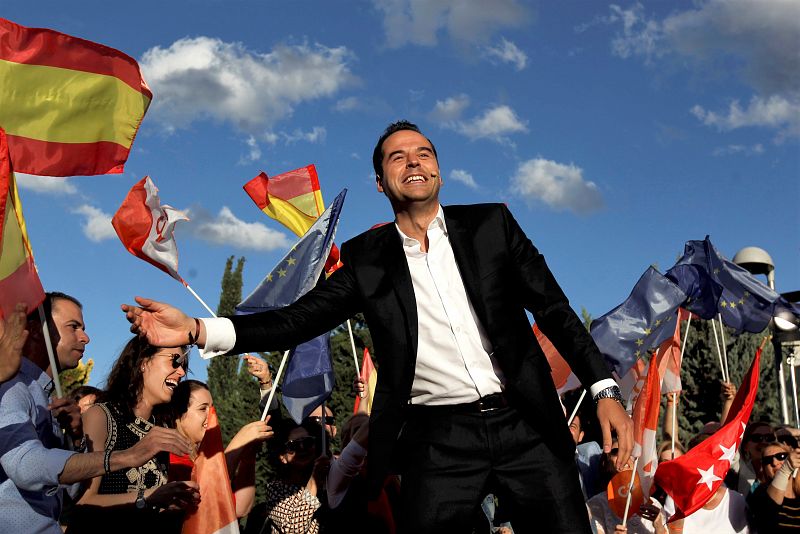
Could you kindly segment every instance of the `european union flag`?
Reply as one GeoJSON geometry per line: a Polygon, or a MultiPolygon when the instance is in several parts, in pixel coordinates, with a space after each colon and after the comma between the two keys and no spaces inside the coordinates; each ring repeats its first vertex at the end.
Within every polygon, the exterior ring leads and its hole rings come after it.
{"type": "Polygon", "coordinates": [[[315,286],[318,281],[331,248],[338,220],[347,190],[345,188],[298,242],[263,280],[251,294],[236,306],[236,314],[247,314],[282,308],[294,302],[315,286]]]}
{"type": "MultiPolygon", "coordinates": [[[[253,313],[284,307],[294,302],[314,287],[319,279],[332,246],[336,228],[346,193],[345,188],[300,240],[246,299],[236,306],[237,314],[253,313]]],[[[282,385],[283,402],[292,417],[298,424],[331,394],[334,384],[334,376],[330,353],[330,334],[327,333],[293,348],[282,385]]]]}
{"type": "Polygon", "coordinates": [[[654,349],[674,334],[678,308],[686,301],[686,294],[675,284],[651,266],[637,282],[628,298],[620,305],[592,322],[590,330],[592,337],[608,363],[612,365],[618,376],[622,377],[635,363],[637,359],[646,355],[648,350],[654,349]]]}
{"type": "MultiPolygon", "coordinates": [[[[776,302],[780,299],[780,295],[761,282],[749,272],[720,255],[707,236],[703,241],[687,241],[684,255],[669,272],[679,267],[689,265],[696,268],[701,277],[710,281],[704,288],[706,292],[702,298],[703,302],[712,297],[716,302],[716,312],[720,314],[724,323],[735,330],[738,335],[743,331],[758,333],[764,330],[771,320],[776,302]]],[[[685,307],[694,312],[691,302],[685,307]]],[[[702,318],[710,317],[698,313],[702,318]]]]}
{"type": "Polygon", "coordinates": [[[666,272],[665,276],[674,282],[687,296],[687,301],[682,306],[687,310],[704,319],[708,320],[716,317],[718,310],[718,302],[723,290],[722,286],[713,279],[705,268],[690,264],[677,264],[666,272]]]}

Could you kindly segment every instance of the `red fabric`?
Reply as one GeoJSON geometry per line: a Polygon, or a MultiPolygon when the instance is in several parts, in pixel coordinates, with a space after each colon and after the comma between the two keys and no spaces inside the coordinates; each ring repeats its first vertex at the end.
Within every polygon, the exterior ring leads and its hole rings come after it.
{"type": "Polygon", "coordinates": [[[142,77],[137,63],[133,58],[115,49],[96,43],[48,29],[24,27],[6,19],[0,18],[0,59],[17,63],[55,67],[88,72],[116,77],[134,89],[152,99],[152,94],[142,77]]]}
{"type": "MultiPolygon", "coordinates": [[[[368,403],[367,413],[371,413],[372,402],[373,401],[377,378],[377,373],[368,350],[365,346],[362,359],[360,379],[361,378],[366,388],[366,396],[364,401],[368,403]]],[[[356,396],[355,400],[353,413],[357,414],[362,400],[360,396],[356,396]]]]}
{"type": "Polygon", "coordinates": [[[628,495],[629,491],[631,495],[631,502],[628,508],[628,516],[638,513],[639,508],[644,502],[644,497],[639,476],[632,470],[618,472],[612,479],[607,486],[607,496],[610,508],[619,518],[624,518],[628,495]],[[634,476],[634,481],[632,489],[631,487],[631,477],[634,476]]]}
{"type": "Polygon", "coordinates": [[[20,257],[24,254],[28,257],[16,270],[0,281],[0,318],[7,317],[14,309],[17,303],[27,303],[27,313],[32,312],[46,297],[34,263],[31,249],[24,231],[20,241],[11,243],[3,243],[4,227],[6,216],[24,221],[23,214],[15,212],[22,207],[18,198],[13,198],[16,193],[15,179],[12,172],[8,146],[5,133],[0,127],[0,254],[12,254],[20,257]]]}
{"type": "Polygon", "coordinates": [[[634,449],[633,456],[638,457],[637,466],[637,473],[641,481],[642,491],[648,495],[658,463],[656,452],[656,437],[660,405],[660,378],[656,361],[656,354],[651,357],[645,386],[635,401],[632,418],[634,425],[634,449]]]}
{"type": "Polygon", "coordinates": [[[187,514],[182,527],[182,534],[207,534],[219,532],[238,532],[238,525],[232,491],[223,448],[221,431],[215,409],[211,406],[208,418],[208,427],[195,460],[191,479],[199,484],[201,501],[196,510],[187,514]]]}
{"type": "Polygon", "coordinates": [[[194,467],[194,463],[188,454],[179,456],[170,452],[169,457],[168,479],[170,482],[177,481],[188,481],[192,479],[192,471],[194,467]]]}
{"type": "Polygon", "coordinates": [[[660,464],[654,479],[675,501],[676,513],[669,521],[673,521],[688,516],[708,502],[722,483],[736,451],[741,444],[742,436],[751,412],[758,388],[761,347],[756,353],[750,368],[744,378],[735,398],[728,417],[722,427],[714,434],[679,458],[660,464]]]}
{"type": "Polygon", "coordinates": [[[570,366],[546,336],[542,333],[537,324],[533,324],[533,331],[540,346],[546,357],[551,369],[551,376],[559,394],[576,387],[580,386],[580,382],[572,372],[570,366]]]}
{"type": "Polygon", "coordinates": [[[114,142],[102,141],[91,143],[68,143],[48,141],[13,135],[9,135],[11,156],[19,172],[52,177],[112,174],[122,173],[129,154],[129,149],[114,142]]]}

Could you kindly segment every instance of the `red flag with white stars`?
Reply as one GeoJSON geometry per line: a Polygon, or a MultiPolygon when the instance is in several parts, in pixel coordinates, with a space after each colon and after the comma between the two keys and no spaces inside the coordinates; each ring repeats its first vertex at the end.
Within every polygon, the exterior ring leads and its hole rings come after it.
{"type": "Polygon", "coordinates": [[[752,409],[758,388],[761,348],[759,348],[735,398],[728,417],[724,424],[718,431],[682,456],[674,460],[661,463],[658,467],[654,481],[669,494],[675,502],[676,512],[668,521],[673,521],[690,515],[708,502],[722,483],[742,439],[744,431],[752,409]]]}

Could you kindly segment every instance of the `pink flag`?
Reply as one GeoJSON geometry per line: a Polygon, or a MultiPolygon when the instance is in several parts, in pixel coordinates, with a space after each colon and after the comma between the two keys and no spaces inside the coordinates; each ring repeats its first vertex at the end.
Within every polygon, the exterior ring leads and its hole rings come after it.
{"type": "Polygon", "coordinates": [[[748,372],[745,376],[735,398],[727,419],[721,428],[711,436],[679,458],[662,463],[656,472],[656,483],[666,491],[675,502],[676,512],[668,521],[672,521],[690,515],[708,502],[723,482],[742,440],[744,430],[752,409],[758,389],[761,348],[759,348],[748,372]]]}
{"type": "Polygon", "coordinates": [[[539,329],[538,325],[534,324],[533,331],[540,346],[546,357],[551,369],[551,376],[556,387],[558,394],[560,395],[567,391],[580,387],[581,383],[568,364],[547,337],[539,329]]]}
{"type": "Polygon", "coordinates": [[[229,475],[224,452],[221,432],[215,408],[211,406],[208,417],[208,428],[199,448],[192,472],[192,480],[198,482],[201,500],[196,510],[187,514],[182,527],[182,534],[239,534],[239,529],[229,475]]]}
{"type": "Polygon", "coordinates": [[[173,234],[175,224],[182,220],[189,220],[182,212],[167,205],[161,205],[158,195],[158,190],[150,178],[147,176],[134,185],[112,219],[112,223],[121,241],[129,252],[159,268],[180,282],[185,283],[178,273],[178,253],[173,234]]]}
{"type": "Polygon", "coordinates": [[[634,449],[632,455],[638,458],[637,473],[641,482],[643,494],[649,496],[649,492],[656,470],[658,463],[656,452],[656,438],[660,405],[660,379],[655,355],[652,355],[645,385],[635,402],[632,417],[634,425],[634,449]]]}
{"type": "Polygon", "coordinates": [[[659,372],[662,378],[661,391],[664,394],[680,392],[682,388],[680,376],[681,358],[681,331],[680,326],[682,321],[686,321],[690,313],[680,307],[678,314],[679,315],[674,334],[671,338],[664,341],[657,350],[657,357],[659,372]]]}

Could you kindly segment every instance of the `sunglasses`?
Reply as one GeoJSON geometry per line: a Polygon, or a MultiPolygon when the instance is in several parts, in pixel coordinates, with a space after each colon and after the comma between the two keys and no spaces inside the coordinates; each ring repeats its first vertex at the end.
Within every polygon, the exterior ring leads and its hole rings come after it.
{"type": "Polygon", "coordinates": [[[763,443],[761,442],[770,443],[775,442],[776,438],[775,434],[771,433],[769,434],[752,434],[749,438],[750,441],[754,443],[763,443]]]}
{"type": "Polygon", "coordinates": [[[788,445],[793,449],[798,448],[798,441],[793,435],[789,434],[783,434],[777,437],[778,441],[788,445]]]}
{"type": "Polygon", "coordinates": [[[180,366],[185,372],[188,371],[188,354],[184,353],[185,354],[179,354],[175,353],[177,354],[173,354],[167,355],[172,359],[171,364],[173,369],[178,369],[180,366]]]}
{"type": "Polygon", "coordinates": [[[780,452],[773,455],[763,456],[761,460],[763,466],[770,465],[774,463],[772,462],[776,459],[779,461],[784,461],[788,457],[788,453],[784,452],[780,452]]]}
{"type": "Polygon", "coordinates": [[[290,440],[285,443],[286,450],[289,452],[302,452],[310,450],[316,446],[316,438],[309,436],[304,437],[290,440]]]}
{"type": "Polygon", "coordinates": [[[319,416],[309,416],[307,419],[317,424],[321,425],[324,419],[324,423],[327,425],[332,426],[335,424],[335,420],[334,416],[327,416],[323,417],[319,416]]]}

